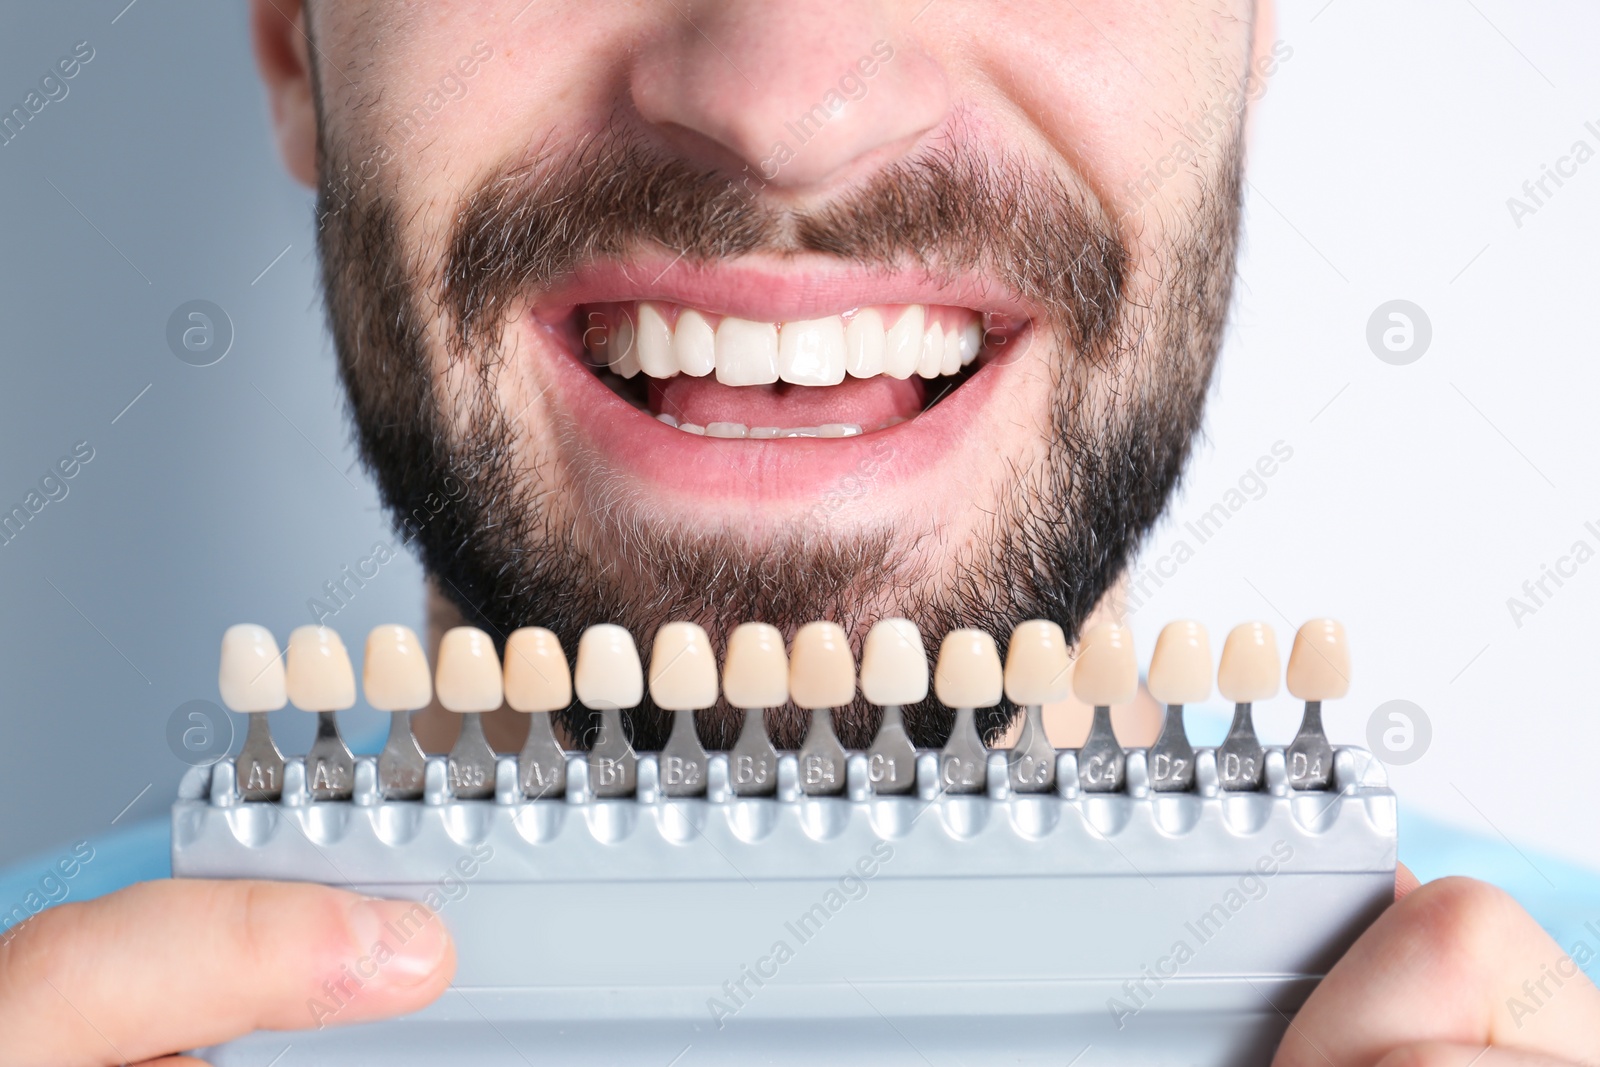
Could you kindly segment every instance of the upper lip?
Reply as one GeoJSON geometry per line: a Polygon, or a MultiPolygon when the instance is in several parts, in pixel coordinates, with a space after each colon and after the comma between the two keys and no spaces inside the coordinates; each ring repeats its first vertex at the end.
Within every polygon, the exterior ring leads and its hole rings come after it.
{"type": "Polygon", "coordinates": [[[535,298],[534,309],[539,319],[552,324],[567,319],[579,304],[652,299],[756,321],[784,322],[817,318],[868,305],[903,304],[934,304],[964,307],[1021,320],[1034,318],[1036,311],[991,278],[970,272],[946,276],[917,268],[898,270],[873,269],[822,256],[767,257],[752,256],[705,265],[662,252],[631,257],[625,262],[605,259],[579,268],[563,283],[535,298]]]}

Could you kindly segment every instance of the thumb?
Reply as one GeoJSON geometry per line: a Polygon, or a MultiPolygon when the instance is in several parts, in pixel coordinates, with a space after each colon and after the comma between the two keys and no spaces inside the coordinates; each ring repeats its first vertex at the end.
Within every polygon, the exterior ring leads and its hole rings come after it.
{"type": "Polygon", "coordinates": [[[49,1063],[61,1067],[129,1063],[224,1041],[258,1029],[303,1029],[371,1019],[418,1009],[442,993],[454,972],[454,948],[436,914],[413,902],[375,900],[316,885],[236,881],[171,880],[141,884],[94,901],[60,906],[23,923],[0,947],[0,1065],[49,1063]]]}

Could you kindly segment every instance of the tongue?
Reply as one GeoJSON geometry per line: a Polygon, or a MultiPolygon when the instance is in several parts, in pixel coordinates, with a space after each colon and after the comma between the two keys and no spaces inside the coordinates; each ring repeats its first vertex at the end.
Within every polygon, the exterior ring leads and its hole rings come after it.
{"type": "Polygon", "coordinates": [[[897,418],[909,419],[921,412],[925,386],[919,378],[900,380],[885,376],[864,379],[848,378],[838,386],[798,386],[784,383],[762,386],[726,386],[709,376],[701,378],[679,375],[667,380],[650,382],[649,404],[652,414],[668,413],[680,421],[705,426],[715,422],[740,423],[747,427],[801,428],[833,424],[855,424],[870,432],[897,418]]]}

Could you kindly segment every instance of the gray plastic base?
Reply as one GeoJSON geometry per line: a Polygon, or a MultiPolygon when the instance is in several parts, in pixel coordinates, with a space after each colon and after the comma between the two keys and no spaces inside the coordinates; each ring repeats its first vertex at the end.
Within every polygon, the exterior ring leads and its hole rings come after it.
{"type": "MultiPolygon", "coordinates": [[[[849,796],[800,797],[792,757],[784,757],[776,798],[728,796],[725,758],[714,757],[708,798],[661,799],[654,757],[640,757],[638,798],[593,800],[582,754],[570,760],[567,798],[530,802],[516,796],[515,760],[502,759],[496,800],[459,802],[446,796],[443,759],[431,761],[424,801],[381,803],[373,792],[371,760],[361,761],[355,802],[311,803],[302,794],[304,765],[290,760],[283,805],[238,803],[231,761],[191,773],[173,810],[175,875],[314,881],[434,903],[458,943],[456,986],[431,1008],[394,1022],[254,1036],[202,1053],[215,1067],[331,1064],[616,1064],[985,1063],[1266,1065],[1291,1016],[1330,967],[1393,897],[1396,801],[1368,752],[1342,748],[1330,792],[1288,791],[1281,749],[1269,750],[1262,793],[1218,793],[1213,751],[1198,750],[1195,793],[1151,793],[1143,750],[1130,750],[1124,793],[1082,793],[1074,752],[1060,753],[1056,794],[1009,795],[1000,752],[992,753],[989,796],[939,796],[933,754],[921,756],[916,795],[872,797],[862,756],[851,756],[849,796]]],[[[319,1015],[338,1020],[332,997],[319,1015]]]]}

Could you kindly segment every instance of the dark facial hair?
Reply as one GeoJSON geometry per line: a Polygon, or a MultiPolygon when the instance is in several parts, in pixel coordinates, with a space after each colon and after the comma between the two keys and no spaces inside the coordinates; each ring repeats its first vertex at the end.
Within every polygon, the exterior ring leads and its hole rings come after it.
{"type": "MultiPolygon", "coordinates": [[[[984,628],[1004,646],[1013,625],[1030,617],[1055,620],[1072,639],[1159,516],[1197,433],[1232,285],[1241,178],[1237,136],[1166,245],[1150,255],[1144,288],[1130,293],[1131,262],[1117,223],[1078,185],[1024,160],[988,157],[957,143],[889,167],[860,189],[813,210],[785,209],[748,182],[697,167],[614,130],[581,146],[554,146],[501,169],[462,197],[440,262],[422,262],[401,231],[408,210],[381,181],[351,185],[353,153],[323,138],[320,249],[330,320],[361,456],[431,577],[467,620],[503,640],[517,626],[542,625],[557,633],[570,657],[585,626],[617,622],[632,631],[645,657],[658,625],[675,618],[699,621],[718,644],[737,623],[759,619],[791,632],[812,619],[835,619],[860,643],[869,602],[917,621],[933,655],[943,634],[956,627],[984,628]],[[635,522],[623,529],[591,514],[584,530],[518,464],[521,429],[499,404],[493,385],[502,360],[502,325],[520,303],[579,264],[661,247],[701,264],[752,253],[818,252],[873,267],[980,272],[1041,309],[1060,350],[1053,353],[1047,458],[1017,464],[982,536],[937,573],[917,563],[928,556],[885,515],[881,529],[847,536],[829,528],[825,514],[759,546],[724,532],[697,534],[635,522]],[[471,418],[452,421],[431,370],[428,326],[434,314],[444,315],[450,361],[465,361],[473,395],[447,398],[471,418]],[[610,562],[620,550],[649,581],[624,580],[610,562]],[[450,506],[437,509],[445,485],[456,486],[450,506]]],[[[954,714],[931,700],[905,711],[918,745],[941,744],[954,714]]],[[[878,712],[860,701],[834,719],[846,746],[866,748],[877,728],[878,712]]],[[[702,741],[712,749],[732,747],[740,716],[720,707],[696,716],[702,741]]],[[[660,748],[671,721],[646,701],[629,723],[637,748],[660,748]]],[[[789,707],[768,714],[768,729],[778,747],[798,748],[808,720],[789,707]]],[[[1004,732],[1015,710],[1006,705],[978,715],[986,740],[1004,732]]],[[[596,718],[577,705],[563,718],[571,737],[592,736],[596,718]]]]}

